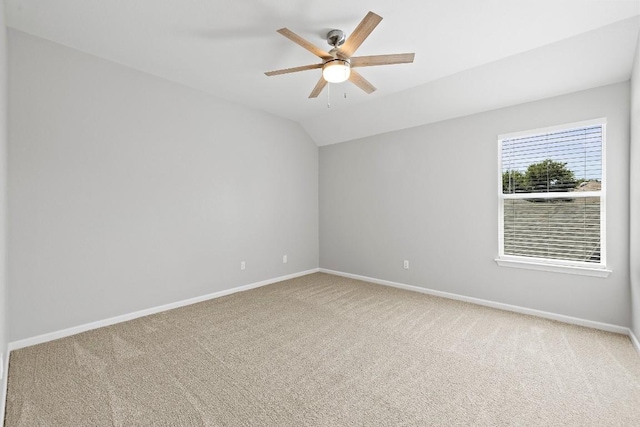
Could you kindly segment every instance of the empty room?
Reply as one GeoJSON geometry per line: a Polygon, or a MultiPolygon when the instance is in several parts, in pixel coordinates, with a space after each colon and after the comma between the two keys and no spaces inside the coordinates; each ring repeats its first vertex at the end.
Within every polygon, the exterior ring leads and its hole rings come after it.
{"type": "Polygon", "coordinates": [[[404,1],[188,0],[3,0],[0,6],[0,427],[157,426],[640,426],[640,0],[408,0],[404,1]]]}

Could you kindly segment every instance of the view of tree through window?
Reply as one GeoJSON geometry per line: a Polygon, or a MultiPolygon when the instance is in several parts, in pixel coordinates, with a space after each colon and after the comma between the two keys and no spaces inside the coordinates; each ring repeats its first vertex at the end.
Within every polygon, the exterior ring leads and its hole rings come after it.
{"type": "Polygon", "coordinates": [[[501,140],[501,159],[502,189],[501,193],[502,225],[502,242],[501,255],[571,261],[581,263],[602,263],[601,231],[602,147],[604,124],[587,126],[501,140]]]}

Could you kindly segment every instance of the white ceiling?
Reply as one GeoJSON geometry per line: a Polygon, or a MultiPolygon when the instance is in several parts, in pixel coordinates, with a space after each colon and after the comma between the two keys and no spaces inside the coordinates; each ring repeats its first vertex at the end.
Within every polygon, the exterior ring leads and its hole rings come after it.
{"type": "Polygon", "coordinates": [[[637,45],[640,8],[639,0],[395,0],[346,1],[342,0],[232,0],[5,0],[8,26],[254,108],[300,122],[319,146],[402,128],[628,79],[637,45]],[[324,36],[329,29],[338,28],[350,33],[370,9],[385,18],[360,48],[356,55],[416,52],[416,63],[363,69],[360,73],[379,89],[369,96],[349,83],[331,85],[331,109],[327,109],[327,90],[314,100],[306,98],[320,76],[320,69],[266,78],[265,71],[319,62],[315,56],[275,32],[284,26],[327,50],[324,36]],[[552,72],[546,65],[551,57],[556,62],[552,72]]]}

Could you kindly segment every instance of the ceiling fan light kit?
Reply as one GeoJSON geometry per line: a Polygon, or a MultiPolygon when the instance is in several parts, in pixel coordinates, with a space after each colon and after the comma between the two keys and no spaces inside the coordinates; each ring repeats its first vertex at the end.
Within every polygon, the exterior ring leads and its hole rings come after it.
{"type": "Polygon", "coordinates": [[[324,63],[322,71],[322,75],[325,80],[330,83],[340,83],[345,81],[349,79],[350,73],[350,62],[347,60],[337,58],[335,59],[331,59],[324,63]]]}
{"type": "Polygon", "coordinates": [[[355,52],[380,22],[383,18],[370,11],[359,24],[348,38],[342,30],[332,30],[327,33],[327,43],[333,47],[330,52],[326,52],[285,27],[277,31],[279,33],[322,59],[322,63],[302,66],[266,72],[267,76],[279,75],[308,70],[322,68],[322,75],[308,98],[316,98],[322,91],[328,82],[333,83],[340,83],[348,80],[370,95],[377,89],[353,68],[361,67],[409,63],[413,62],[415,54],[411,53],[354,57],[355,52]]]}

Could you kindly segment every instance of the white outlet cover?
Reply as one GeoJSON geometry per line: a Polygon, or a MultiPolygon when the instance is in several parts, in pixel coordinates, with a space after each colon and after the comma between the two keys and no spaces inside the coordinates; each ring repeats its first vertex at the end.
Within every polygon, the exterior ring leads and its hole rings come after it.
{"type": "Polygon", "coordinates": [[[288,257],[287,255],[283,255],[283,263],[287,263],[288,261],[288,257]]]}
{"type": "Polygon", "coordinates": [[[241,270],[245,270],[246,269],[246,265],[245,261],[242,261],[240,264],[240,268],[241,270]]]}

